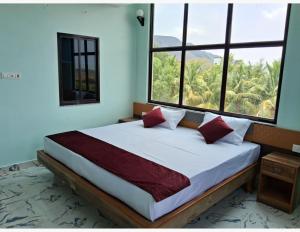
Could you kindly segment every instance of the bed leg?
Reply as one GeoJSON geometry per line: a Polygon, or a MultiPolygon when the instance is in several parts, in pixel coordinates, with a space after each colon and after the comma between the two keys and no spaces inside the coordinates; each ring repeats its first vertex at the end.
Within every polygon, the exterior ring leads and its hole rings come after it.
{"type": "Polygon", "coordinates": [[[62,186],[66,185],[66,181],[56,175],[54,175],[53,180],[53,185],[62,186]]]}
{"type": "Polygon", "coordinates": [[[252,193],[254,192],[254,184],[255,178],[251,178],[250,180],[243,185],[243,188],[245,192],[252,193]]]}

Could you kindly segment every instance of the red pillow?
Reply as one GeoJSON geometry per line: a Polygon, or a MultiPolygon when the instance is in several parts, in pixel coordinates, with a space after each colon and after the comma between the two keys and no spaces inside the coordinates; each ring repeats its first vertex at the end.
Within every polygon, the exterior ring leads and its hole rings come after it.
{"type": "Polygon", "coordinates": [[[218,140],[222,138],[233,131],[233,129],[228,126],[223,120],[220,115],[214,119],[205,124],[199,128],[198,127],[198,131],[202,134],[205,139],[206,143],[209,144],[213,143],[218,140]]]}
{"type": "Polygon", "coordinates": [[[142,116],[143,121],[144,125],[145,128],[149,128],[157,125],[161,123],[165,122],[165,118],[163,116],[160,108],[156,108],[158,109],[155,109],[142,116]]]}

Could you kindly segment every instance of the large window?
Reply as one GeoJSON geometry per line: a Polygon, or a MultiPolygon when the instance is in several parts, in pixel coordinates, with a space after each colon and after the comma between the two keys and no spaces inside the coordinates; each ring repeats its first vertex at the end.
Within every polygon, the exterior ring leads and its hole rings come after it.
{"type": "Polygon", "coordinates": [[[289,4],[156,4],[151,6],[150,45],[149,58],[150,62],[149,75],[149,102],[197,110],[211,111],[227,115],[241,116],[253,119],[276,123],[278,108],[288,26],[290,8],[289,4]]]}
{"type": "Polygon", "coordinates": [[[65,105],[82,104],[99,102],[99,77],[98,38],[83,36],[58,33],[57,38],[58,36],[59,73],[60,95],[60,105],[65,105]]]}

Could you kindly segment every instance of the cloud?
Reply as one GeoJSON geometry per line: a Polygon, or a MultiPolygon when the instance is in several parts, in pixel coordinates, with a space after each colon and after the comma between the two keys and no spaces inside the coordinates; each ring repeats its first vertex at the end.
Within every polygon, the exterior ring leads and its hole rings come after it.
{"type": "MultiPolygon", "coordinates": [[[[207,34],[206,30],[202,27],[198,26],[200,27],[188,27],[187,33],[187,37],[188,37],[190,41],[194,42],[195,41],[199,41],[199,39],[200,39],[207,35],[207,34]]],[[[168,33],[171,35],[173,35],[181,40],[182,38],[183,28],[177,27],[173,29],[172,33],[168,33]]]]}
{"type": "Polygon", "coordinates": [[[264,17],[270,20],[276,19],[276,18],[284,16],[286,12],[286,6],[282,7],[278,7],[273,9],[267,10],[263,10],[262,13],[264,17]]]}
{"type": "Polygon", "coordinates": [[[194,27],[189,27],[187,31],[188,36],[191,37],[200,37],[206,35],[206,30],[202,27],[192,28],[194,27]]]}
{"type": "Polygon", "coordinates": [[[174,35],[181,40],[182,40],[182,38],[183,28],[181,27],[175,27],[172,34],[171,32],[170,34],[174,35]]]}

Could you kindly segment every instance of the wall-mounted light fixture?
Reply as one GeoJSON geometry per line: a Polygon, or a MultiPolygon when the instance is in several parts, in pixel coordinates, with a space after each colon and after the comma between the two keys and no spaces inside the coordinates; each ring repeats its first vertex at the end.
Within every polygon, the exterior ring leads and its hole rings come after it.
{"type": "Polygon", "coordinates": [[[144,11],[142,9],[138,9],[136,12],[136,14],[137,18],[141,25],[142,26],[144,26],[144,11]]]}

